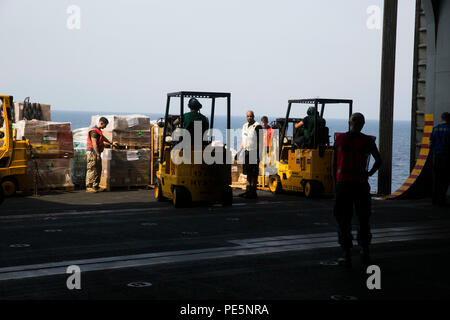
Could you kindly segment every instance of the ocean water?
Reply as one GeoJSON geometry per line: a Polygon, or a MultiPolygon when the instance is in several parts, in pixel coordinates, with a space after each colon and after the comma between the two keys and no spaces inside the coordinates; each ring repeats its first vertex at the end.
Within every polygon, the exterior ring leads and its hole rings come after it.
{"type": "MultiPolygon", "coordinates": [[[[409,175],[410,149],[410,129],[411,125],[410,121],[394,121],[393,144],[393,157],[392,180],[392,191],[394,191],[403,184],[409,175]]],[[[71,122],[72,130],[90,126],[91,116],[102,114],[98,112],[70,111],[52,110],[52,121],[63,122],[71,122]]],[[[348,128],[347,120],[331,119],[327,119],[327,125],[330,129],[331,140],[333,142],[334,132],[346,132],[348,128]]],[[[367,120],[363,132],[366,134],[376,136],[378,145],[378,138],[379,122],[376,120],[367,120]]],[[[245,116],[233,116],[231,119],[231,128],[239,130],[246,121],[245,116]]],[[[226,129],[226,117],[219,115],[215,117],[215,127],[222,130],[226,129]]],[[[372,192],[376,192],[377,188],[377,173],[369,179],[372,192]]],[[[162,118],[164,114],[146,113],[139,113],[149,116],[151,120],[156,120],[162,118]]],[[[131,113],[114,113],[126,115],[131,113]]],[[[275,119],[269,118],[269,122],[275,119]]],[[[370,164],[373,165],[373,158],[370,164]]]]}

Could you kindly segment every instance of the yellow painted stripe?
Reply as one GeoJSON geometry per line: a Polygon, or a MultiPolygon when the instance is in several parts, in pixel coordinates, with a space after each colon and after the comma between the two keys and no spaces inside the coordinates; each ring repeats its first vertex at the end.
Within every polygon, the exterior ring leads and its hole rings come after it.
{"type": "MultiPolygon", "coordinates": [[[[390,198],[394,198],[403,194],[407,190],[408,190],[413,183],[418,179],[409,177],[405,182],[405,184],[411,184],[409,185],[402,185],[397,191],[393,193],[389,196],[385,197],[385,199],[390,198]]],[[[420,149],[419,155],[424,156],[428,156],[430,150],[426,147],[420,149]]],[[[434,122],[434,114],[425,114],[425,122],[434,122]]],[[[420,166],[424,167],[427,159],[417,159],[415,166],[420,166]]],[[[430,141],[430,137],[422,137],[422,145],[429,146],[430,141]]],[[[411,173],[411,175],[419,176],[423,169],[414,168],[411,173]]],[[[426,125],[424,128],[424,133],[431,133],[433,129],[433,125],[426,125]]]]}
{"type": "Polygon", "coordinates": [[[419,165],[423,165],[421,166],[425,165],[425,160],[423,159],[419,159],[416,164],[419,165]]]}

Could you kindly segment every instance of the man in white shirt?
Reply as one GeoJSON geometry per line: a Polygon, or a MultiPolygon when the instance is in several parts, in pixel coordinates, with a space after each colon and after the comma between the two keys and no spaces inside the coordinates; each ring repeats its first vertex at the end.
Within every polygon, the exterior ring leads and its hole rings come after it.
{"type": "Polygon", "coordinates": [[[243,150],[244,150],[244,157],[245,161],[243,167],[243,173],[247,175],[247,180],[248,184],[245,192],[239,195],[240,196],[249,199],[257,198],[257,187],[259,171],[260,152],[259,139],[259,132],[262,128],[260,124],[255,121],[254,111],[249,110],[246,115],[247,121],[242,128],[242,141],[237,154],[243,150]]]}

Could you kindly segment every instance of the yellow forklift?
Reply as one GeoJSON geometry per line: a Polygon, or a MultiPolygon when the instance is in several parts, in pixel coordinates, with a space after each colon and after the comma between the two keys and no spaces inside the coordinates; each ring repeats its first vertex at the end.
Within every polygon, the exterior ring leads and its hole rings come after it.
{"type": "MultiPolygon", "coordinates": [[[[209,121],[210,129],[214,129],[214,120],[216,100],[222,98],[226,99],[227,117],[227,132],[230,129],[231,113],[231,94],[227,93],[182,91],[168,94],[163,128],[159,146],[160,154],[158,169],[155,181],[155,197],[158,201],[171,200],[176,208],[186,207],[195,202],[220,203],[225,206],[232,204],[233,196],[231,186],[231,151],[225,147],[229,145],[230,135],[226,134],[226,144],[214,148],[214,158],[223,160],[216,163],[210,164],[204,163],[203,152],[207,145],[213,143],[210,135],[209,140],[201,144],[199,149],[191,148],[191,163],[179,163],[173,157],[172,151],[179,142],[172,141],[171,132],[177,129],[173,120],[180,119],[179,127],[183,128],[183,120],[185,100],[191,98],[211,100],[211,111],[209,121]],[[170,115],[170,101],[175,98],[179,99],[180,112],[179,116],[170,115]],[[195,164],[195,159],[201,159],[201,163],[195,164]]],[[[177,155],[183,157],[181,152],[177,155]]]]}
{"type": "Polygon", "coordinates": [[[330,145],[329,138],[329,129],[325,126],[320,133],[319,120],[323,117],[326,104],[348,104],[350,117],[352,113],[353,104],[353,100],[329,99],[316,99],[289,100],[286,118],[277,120],[280,128],[279,157],[278,168],[277,173],[269,177],[269,190],[275,194],[283,192],[288,192],[303,193],[306,197],[310,198],[319,196],[324,193],[333,193],[332,164],[332,157],[333,149],[330,145]],[[294,104],[298,104],[306,106],[314,105],[314,127],[312,135],[307,146],[299,146],[294,143],[294,138],[297,132],[295,126],[301,119],[290,118],[291,109],[294,104]],[[292,132],[292,136],[288,136],[288,132],[292,132]],[[321,107],[319,119],[319,104],[321,107]]]}
{"type": "Polygon", "coordinates": [[[8,197],[14,195],[16,191],[25,189],[27,183],[26,179],[27,165],[27,161],[29,158],[30,145],[28,140],[16,140],[12,130],[12,109],[14,106],[12,96],[4,95],[0,95],[1,114],[0,117],[0,187],[1,185],[0,203],[3,199],[3,197],[8,197]]]}

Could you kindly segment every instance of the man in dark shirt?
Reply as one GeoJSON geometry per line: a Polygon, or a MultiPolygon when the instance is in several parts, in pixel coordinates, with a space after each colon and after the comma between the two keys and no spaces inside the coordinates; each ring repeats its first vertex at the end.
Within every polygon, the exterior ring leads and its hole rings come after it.
{"type": "MultiPolygon", "coordinates": [[[[201,103],[195,98],[190,98],[188,105],[190,112],[183,114],[183,128],[187,130],[190,134],[191,138],[191,145],[194,145],[194,131],[195,122],[200,122],[202,127],[202,137],[200,138],[203,142],[203,135],[209,128],[209,121],[207,117],[200,113],[200,110],[202,107],[201,103]]],[[[173,123],[174,127],[181,123],[180,119],[176,119],[173,123]]]]}
{"type": "MultiPolygon", "coordinates": [[[[303,129],[303,134],[297,135],[294,138],[294,142],[298,147],[302,148],[309,147],[312,143],[312,137],[314,133],[314,119],[317,113],[316,108],[314,107],[309,107],[307,112],[307,116],[300,122],[295,124],[294,127],[298,132],[302,132],[299,130],[303,129]]],[[[326,127],[326,122],[323,118],[317,115],[317,121],[319,136],[322,130],[326,127]]]]}
{"type": "Polygon", "coordinates": [[[431,149],[433,156],[433,194],[432,201],[433,205],[444,206],[446,205],[447,192],[450,181],[450,113],[446,112],[441,115],[443,123],[433,128],[431,139],[431,149]]]}

